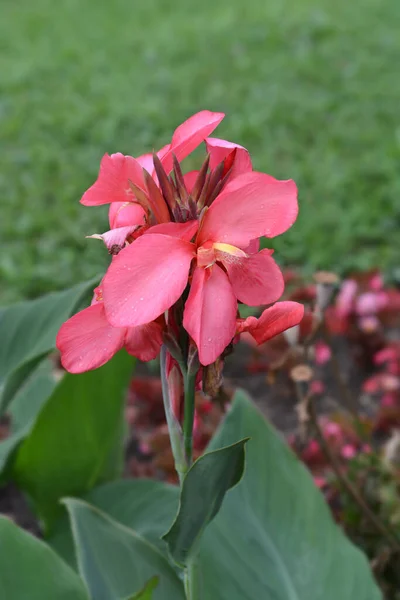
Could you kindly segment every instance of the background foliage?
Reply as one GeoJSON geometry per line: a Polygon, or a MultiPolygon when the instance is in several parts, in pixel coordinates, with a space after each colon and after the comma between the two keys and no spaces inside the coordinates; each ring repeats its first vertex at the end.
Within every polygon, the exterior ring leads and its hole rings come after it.
{"type": "Polygon", "coordinates": [[[362,6],[343,0],[285,0],[281,2],[204,0],[194,6],[182,0],[115,1],[111,3],[71,0],[60,4],[45,0],[12,2],[4,0],[0,25],[0,117],[2,136],[0,159],[0,191],[2,206],[0,233],[3,249],[0,259],[1,303],[63,287],[99,273],[108,259],[100,243],[83,236],[106,229],[106,210],[82,208],[77,201],[96,176],[101,154],[118,150],[135,155],[166,143],[174,127],[185,117],[202,108],[224,111],[229,115],[216,134],[246,145],[252,153],[256,167],[283,178],[294,177],[300,188],[301,214],[293,229],[275,242],[278,259],[310,269],[396,265],[395,234],[399,224],[399,180],[400,134],[398,119],[400,88],[398,76],[400,3],[396,1],[364,0],[362,6]]]}

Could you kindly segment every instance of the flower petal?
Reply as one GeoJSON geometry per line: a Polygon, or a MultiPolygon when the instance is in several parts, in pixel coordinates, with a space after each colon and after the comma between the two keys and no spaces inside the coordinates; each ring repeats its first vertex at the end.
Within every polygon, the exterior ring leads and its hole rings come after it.
{"type": "Polygon", "coordinates": [[[184,182],[187,190],[189,194],[191,193],[196,182],[199,172],[199,170],[192,170],[183,175],[184,182]]]}
{"type": "Polygon", "coordinates": [[[124,247],[127,237],[133,233],[139,226],[137,225],[121,227],[110,230],[102,234],[94,234],[90,236],[86,236],[87,238],[100,239],[104,242],[106,246],[110,253],[116,254],[124,247]]]}
{"type": "Polygon", "coordinates": [[[110,204],[109,213],[109,220],[110,228],[122,227],[132,225],[143,225],[145,214],[144,209],[139,204],[130,202],[114,202],[110,204]]]}
{"type": "Polygon", "coordinates": [[[232,143],[228,141],[210,137],[205,140],[207,151],[210,155],[210,168],[213,169],[225,159],[232,151],[236,149],[236,153],[234,162],[230,176],[230,179],[237,176],[242,173],[252,171],[252,165],[249,153],[245,148],[237,144],[232,143]]]}
{"type": "Polygon", "coordinates": [[[149,361],[155,359],[159,354],[162,343],[163,322],[159,321],[155,321],[150,323],[136,327],[126,328],[125,347],[128,353],[143,361],[149,361]]]}
{"type": "Polygon", "coordinates": [[[283,233],[293,224],[297,216],[297,189],[295,184],[292,180],[284,181],[275,180],[269,176],[261,173],[253,172],[242,174],[232,180],[212,204],[205,216],[199,236],[199,243],[201,244],[208,240],[224,242],[243,248],[249,245],[250,241],[262,236],[273,237],[283,233]]]}
{"type": "Polygon", "coordinates": [[[162,223],[151,227],[148,231],[149,234],[157,233],[158,234],[162,234],[182,239],[190,242],[195,235],[197,231],[198,227],[198,220],[192,220],[185,223],[174,223],[176,222],[162,223]]]}
{"type": "Polygon", "coordinates": [[[195,268],[189,295],[185,305],[183,325],[198,347],[199,357],[201,365],[208,365],[214,362],[222,353],[232,340],[235,334],[235,326],[237,307],[237,302],[226,274],[217,264],[208,269],[195,268]]]}
{"type": "Polygon", "coordinates": [[[237,333],[249,332],[259,345],[289,328],[299,324],[303,317],[304,313],[304,306],[296,302],[288,301],[279,302],[263,311],[262,315],[258,319],[252,316],[246,319],[237,321],[237,333]]]}
{"type": "Polygon", "coordinates": [[[272,303],[280,298],[284,290],[284,280],[280,269],[270,254],[270,250],[266,249],[256,254],[251,255],[247,258],[241,258],[231,262],[223,260],[223,262],[227,270],[229,279],[232,285],[233,290],[238,300],[251,306],[255,306],[272,303]]]}
{"type": "Polygon", "coordinates": [[[100,367],[110,360],[115,353],[124,346],[125,328],[115,328],[110,325],[106,318],[103,303],[100,302],[92,305],[73,316],[61,326],[56,339],[56,345],[61,354],[61,363],[66,370],[72,373],[80,373],[100,367]]]}
{"type": "Polygon", "coordinates": [[[103,296],[107,318],[114,327],[132,327],[146,324],[154,320],[177,301],[186,287],[191,260],[194,256],[194,245],[186,241],[170,236],[158,234],[145,234],[121,251],[113,260],[103,280],[103,296]]]}
{"type": "Polygon", "coordinates": [[[224,113],[219,113],[203,110],[190,117],[176,129],[173,135],[170,147],[161,160],[163,166],[168,174],[172,169],[173,163],[172,155],[175,154],[179,162],[185,158],[206,139],[224,118],[224,113]]]}
{"type": "Polygon", "coordinates": [[[115,202],[124,202],[133,200],[133,194],[129,187],[129,181],[131,181],[140,188],[144,188],[142,167],[137,160],[130,156],[126,156],[120,153],[116,153],[111,155],[105,154],[102,158],[98,177],[95,183],[86,191],[81,200],[81,203],[87,206],[100,205],[115,202]]]}
{"type": "Polygon", "coordinates": [[[137,162],[149,173],[152,174],[154,170],[153,156],[152,153],[147,153],[136,158],[137,162]]]}

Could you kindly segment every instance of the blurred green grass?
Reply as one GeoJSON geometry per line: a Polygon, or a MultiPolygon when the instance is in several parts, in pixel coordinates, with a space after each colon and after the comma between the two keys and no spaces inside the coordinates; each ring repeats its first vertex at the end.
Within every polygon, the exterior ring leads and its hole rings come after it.
{"type": "Polygon", "coordinates": [[[378,265],[387,268],[398,265],[400,211],[399,36],[400,3],[396,0],[365,0],[361,3],[324,0],[246,0],[204,0],[200,3],[161,0],[100,2],[3,0],[0,27],[0,109],[1,129],[0,180],[1,208],[0,301],[8,301],[66,286],[100,272],[109,260],[101,243],[83,236],[107,229],[106,209],[83,208],[77,200],[95,178],[102,153],[119,151],[135,155],[167,143],[174,128],[193,112],[205,108],[225,111],[228,115],[216,134],[244,145],[251,151],[255,167],[282,178],[295,178],[300,190],[300,217],[290,232],[272,242],[279,262],[298,265],[308,272],[319,267],[341,271],[378,265]]]}

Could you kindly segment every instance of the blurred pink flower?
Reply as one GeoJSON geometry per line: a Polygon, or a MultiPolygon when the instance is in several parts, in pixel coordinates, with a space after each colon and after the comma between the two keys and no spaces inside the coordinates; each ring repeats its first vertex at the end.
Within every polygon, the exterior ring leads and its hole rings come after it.
{"type": "Polygon", "coordinates": [[[315,359],[316,363],[320,365],[324,364],[330,360],[331,356],[331,350],[330,348],[325,342],[321,341],[317,341],[314,346],[315,355],[315,359]]]}

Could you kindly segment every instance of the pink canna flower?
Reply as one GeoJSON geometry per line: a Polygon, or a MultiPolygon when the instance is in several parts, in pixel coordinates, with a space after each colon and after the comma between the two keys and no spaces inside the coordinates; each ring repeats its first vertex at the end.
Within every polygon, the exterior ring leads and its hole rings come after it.
{"type": "Polygon", "coordinates": [[[270,304],[281,296],[284,286],[283,277],[269,250],[263,250],[254,254],[248,252],[250,244],[262,235],[273,237],[282,233],[292,225],[297,215],[297,191],[293,181],[279,181],[263,173],[249,172],[240,175],[227,184],[223,191],[205,211],[199,221],[159,225],[151,229],[115,257],[104,279],[103,286],[105,308],[108,320],[114,327],[129,327],[141,325],[153,320],[173,305],[182,296],[191,275],[191,285],[184,312],[183,325],[195,342],[199,350],[200,362],[205,365],[213,363],[235,336],[237,300],[251,305],[270,304]],[[191,268],[194,258],[197,263],[191,268]]]}
{"type": "Polygon", "coordinates": [[[284,288],[283,277],[269,249],[259,250],[259,238],[279,236],[293,224],[297,216],[297,189],[293,180],[279,181],[266,174],[254,172],[248,151],[240,145],[209,136],[225,116],[221,113],[202,111],[191,117],[176,129],[169,144],[156,153],[135,158],[118,153],[102,157],[98,179],[83,195],[81,202],[88,206],[110,204],[109,215],[110,231],[89,236],[103,240],[113,259],[103,281],[100,301],[73,317],[61,328],[57,341],[65,368],[76,373],[102,365],[121,347],[144,360],[155,357],[159,350],[166,311],[169,335],[175,318],[178,313],[178,330],[184,328],[197,347],[201,364],[205,366],[215,362],[240,331],[247,332],[259,343],[298,323],[303,315],[303,307],[293,302],[280,303],[265,310],[259,319],[237,320],[238,301],[254,306],[272,304],[281,296],[284,288]],[[203,141],[209,154],[200,170],[183,174],[180,163],[203,141]]]}
{"type": "Polygon", "coordinates": [[[98,298],[101,298],[101,288],[96,288],[92,305],[76,314],[63,324],[58,333],[56,341],[56,345],[61,354],[61,363],[66,370],[72,373],[80,373],[100,367],[110,360],[124,346],[128,353],[144,361],[155,359],[159,353],[162,342],[162,334],[164,326],[164,318],[135,328],[113,328],[106,319],[103,302],[98,298]]]}

